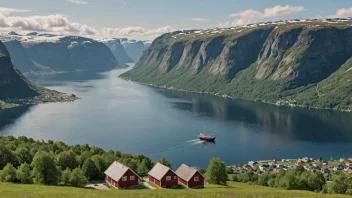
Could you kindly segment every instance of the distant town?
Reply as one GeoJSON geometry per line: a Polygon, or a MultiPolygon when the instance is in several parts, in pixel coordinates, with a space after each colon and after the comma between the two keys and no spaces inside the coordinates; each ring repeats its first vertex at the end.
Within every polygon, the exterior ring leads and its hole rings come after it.
{"type": "Polygon", "coordinates": [[[52,90],[45,90],[43,94],[39,95],[39,96],[22,99],[12,99],[0,100],[0,109],[3,109],[16,107],[24,105],[31,105],[43,103],[47,103],[64,102],[71,102],[80,98],[73,94],[70,95],[56,91],[52,90]]]}
{"type": "Polygon", "coordinates": [[[246,164],[240,164],[232,166],[227,167],[232,169],[234,174],[244,174],[250,171],[259,174],[268,173],[272,173],[276,174],[282,169],[286,171],[290,169],[295,169],[299,166],[303,166],[305,170],[313,173],[320,172],[324,174],[329,174],[333,171],[341,171],[352,174],[352,158],[347,158],[349,159],[342,158],[338,160],[331,159],[327,160],[323,160],[322,158],[315,159],[306,157],[302,158],[294,159],[283,159],[279,161],[273,160],[250,161],[246,164]]]}

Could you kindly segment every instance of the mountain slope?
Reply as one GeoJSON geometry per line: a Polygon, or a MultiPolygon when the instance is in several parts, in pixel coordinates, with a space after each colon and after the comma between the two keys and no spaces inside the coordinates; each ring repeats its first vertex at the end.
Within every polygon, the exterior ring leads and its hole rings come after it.
{"type": "Polygon", "coordinates": [[[120,67],[124,67],[125,65],[116,60],[116,59],[108,47],[102,43],[92,39],[74,36],[60,36],[49,34],[33,34],[27,35],[2,35],[1,40],[3,40],[9,49],[13,62],[18,69],[24,73],[30,73],[61,72],[83,70],[96,70],[98,71],[109,70],[120,67]]]}
{"type": "Polygon", "coordinates": [[[15,98],[23,98],[36,96],[40,94],[43,89],[35,85],[28,80],[12,65],[10,55],[7,50],[4,44],[0,40],[0,99],[15,98]]]}
{"type": "Polygon", "coordinates": [[[106,40],[102,41],[104,44],[108,46],[115,57],[119,62],[124,63],[130,63],[135,62],[127,53],[125,50],[124,46],[121,44],[120,39],[109,39],[111,40],[106,40]]]}
{"type": "Polygon", "coordinates": [[[145,50],[150,47],[150,43],[149,41],[145,41],[129,40],[125,38],[121,39],[120,40],[126,51],[129,56],[135,61],[133,62],[137,62],[141,56],[144,50],[145,50]]]}
{"type": "Polygon", "coordinates": [[[280,100],[280,104],[298,105],[321,108],[344,109],[352,109],[352,97],[350,73],[348,69],[351,65],[349,60],[352,56],[352,21],[347,19],[323,21],[284,21],[222,29],[179,31],[163,35],[154,40],[150,48],[146,50],[134,68],[121,76],[121,77],[143,83],[190,91],[205,92],[239,98],[274,103],[280,100]],[[328,94],[319,96],[315,90],[318,85],[322,93],[326,89],[335,96],[330,100],[328,94]],[[339,88],[332,91],[332,87],[339,88]]]}
{"type": "Polygon", "coordinates": [[[27,53],[20,42],[16,40],[12,40],[10,41],[4,42],[4,44],[6,47],[11,56],[12,63],[21,71],[24,72],[36,71],[40,71],[40,68],[37,67],[28,56],[27,53]]]}

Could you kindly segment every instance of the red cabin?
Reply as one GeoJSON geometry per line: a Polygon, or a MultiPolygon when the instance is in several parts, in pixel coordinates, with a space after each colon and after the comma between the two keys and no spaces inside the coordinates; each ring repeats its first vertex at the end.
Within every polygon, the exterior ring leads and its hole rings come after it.
{"type": "Polygon", "coordinates": [[[139,185],[140,183],[140,177],[132,170],[126,166],[117,162],[113,162],[104,173],[106,176],[106,182],[111,185],[117,188],[128,188],[139,185]]]}
{"type": "Polygon", "coordinates": [[[202,188],[204,187],[204,183],[205,177],[196,169],[187,165],[183,164],[176,170],[176,174],[178,175],[178,181],[184,185],[190,188],[202,188]]]}
{"type": "Polygon", "coordinates": [[[149,181],[160,187],[171,187],[177,185],[178,185],[178,178],[176,174],[170,168],[163,165],[159,163],[158,163],[149,171],[148,175],[149,181]]]}

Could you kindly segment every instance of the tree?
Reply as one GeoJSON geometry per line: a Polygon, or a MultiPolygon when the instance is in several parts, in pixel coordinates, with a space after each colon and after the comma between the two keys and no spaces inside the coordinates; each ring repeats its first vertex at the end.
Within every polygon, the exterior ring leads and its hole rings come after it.
{"type": "Polygon", "coordinates": [[[96,179],[101,179],[103,178],[103,174],[107,167],[105,167],[104,161],[102,159],[100,155],[95,155],[91,157],[91,159],[94,163],[97,170],[99,174],[97,176],[99,177],[96,179]]]}
{"type": "Polygon", "coordinates": [[[84,187],[87,183],[88,182],[86,176],[85,178],[83,171],[79,168],[77,168],[73,170],[70,178],[69,181],[72,186],[79,187],[84,187]]]}
{"type": "Polygon", "coordinates": [[[39,184],[52,185],[56,185],[58,181],[59,177],[59,171],[55,164],[53,157],[49,153],[45,152],[38,152],[34,157],[33,162],[32,160],[31,166],[33,169],[33,174],[35,177],[35,182],[39,184]]]}
{"type": "Polygon", "coordinates": [[[197,170],[202,174],[204,175],[206,171],[202,168],[198,168],[197,170]]]}
{"type": "Polygon", "coordinates": [[[260,174],[258,178],[258,180],[257,184],[260,185],[265,186],[269,186],[268,182],[269,180],[269,175],[267,174],[260,174]]]}
{"type": "Polygon", "coordinates": [[[205,175],[208,182],[212,184],[226,184],[227,179],[226,166],[224,162],[219,159],[221,158],[212,158],[210,162],[206,171],[205,175]]]}
{"type": "Polygon", "coordinates": [[[84,174],[89,180],[94,179],[98,179],[100,175],[99,171],[96,167],[95,164],[92,159],[88,158],[88,160],[87,158],[83,164],[82,169],[82,170],[84,174]]]}
{"type": "Polygon", "coordinates": [[[65,151],[60,153],[57,157],[57,165],[61,167],[62,170],[65,170],[67,168],[73,169],[79,166],[79,163],[77,154],[71,150],[67,151],[65,151]]]}
{"type": "Polygon", "coordinates": [[[32,156],[30,153],[30,152],[26,147],[22,146],[21,146],[17,148],[15,152],[16,155],[19,163],[20,164],[26,163],[29,164],[31,163],[33,157],[32,156]]]}
{"type": "Polygon", "coordinates": [[[172,168],[171,165],[171,164],[166,158],[162,158],[162,159],[156,161],[156,162],[160,162],[159,163],[164,165],[170,168],[172,168]]]}
{"type": "Polygon", "coordinates": [[[227,174],[233,174],[234,172],[232,168],[230,167],[226,167],[226,170],[227,174]]]}
{"type": "Polygon", "coordinates": [[[143,177],[144,176],[146,176],[151,169],[153,165],[152,161],[148,158],[144,158],[140,164],[138,166],[137,170],[137,174],[143,177]]]}
{"type": "Polygon", "coordinates": [[[83,167],[84,162],[89,158],[92,156],[90,152],[88,151],[84,151],[84,153],[83,151],[79,157],[81,167],[82,165],[83,167]]]}
{"type": "Polygon", "coordinates": [[[69,182],[72,173],[70,168],[66,168],[61,174],[60,181],[62,185],[66,185],[66,186],[70,184],[70,180],[69,182]]]}
{"type": "Polygon", "coordinates": [[[12,164],[8,163],[3,169],[1,172],[0,176],[0,180],[4,182],[15,182],[16,180],[16,170],[13,166],[12,164]]]}
{"type": "Polygon", "coordinates": [[[18,179],[20,183],[25,184],[31,184],[33,183],[33,179],[31,175],[30,166],[30,165],[25,162],[22,164],[21,164],[16,173],[16,178],[18,179]]]}
{"type": "Polygon", "coordinates": [[[4,168],[8,163],[15,164],[17,160],[16,161],[16,157],[15,155],[10,149],[3,145],[0,145],[0,170],[4,168]]]}

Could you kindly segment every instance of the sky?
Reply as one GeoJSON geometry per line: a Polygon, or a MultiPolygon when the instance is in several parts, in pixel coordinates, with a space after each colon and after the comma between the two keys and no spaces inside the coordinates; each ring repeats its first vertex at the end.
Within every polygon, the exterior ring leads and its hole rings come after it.
{"type": "Polygon", "coordinates": [[[352,0],[258,0],[176,0],[172,1],[168,0],[29,0],[0,0],[0,32],[4,32],[15,31],[19,33],[40,32],[70,35],[76,35],[102,39],[103,38],[123,38],[151,40],[162,34],[176,30],[191,29],[203,29],[219,27],[229,27],[243,25],[258,22],[288,19],[326,18],[337,17],[352,17],[352,0]]]}

